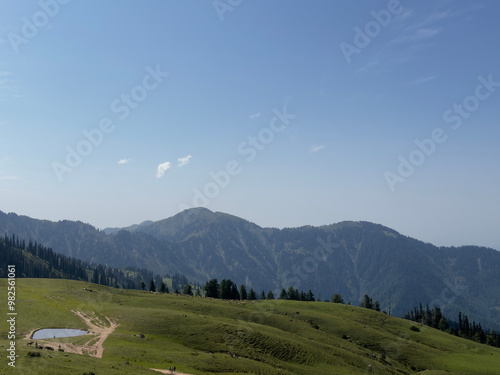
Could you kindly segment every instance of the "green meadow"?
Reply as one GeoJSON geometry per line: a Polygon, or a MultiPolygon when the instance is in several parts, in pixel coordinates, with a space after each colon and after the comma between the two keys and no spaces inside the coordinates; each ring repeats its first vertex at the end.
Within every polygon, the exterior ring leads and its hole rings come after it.
{"type": "MultiPolygon", "coordinates": [[[[17,279],[16,301],[17,357],[16,368],[10,368],[5,353],[0,359],[0,374],[97,374],[159,374],[149,368],[164,369],[175,366],[178,372],[193,374],[264,374],[268,375],[309,374],[421,374],[429,375],[466,374],[498,375],[500,371],[500,349],[458,338],[419,324],[420,332],[409,330],[415,323],[358,307],[331,303],[270,300],[251,302],[214,300],[206,298],[156,294],[141,291],[116,289],[78,281],[46,279],[17,279]],[[103,358],[58,351],[41,350],[28,346],[24,337],[34,330],[42,328],[68,328],[87,329],[86,325],[72,310],[100,318],[108,317],[119,325],[104,342],[103,358]],[[28,356],[29,352],[39,352],[41,357],[28,356]]],[[[0,312],[3,318],[0,324],[0,347],[3,353],[9,349],[7,315],[7,279],[0,279],[0,312]]],[[[82,345],[90,337],[79,337],[51,340],[82,345]]]]}

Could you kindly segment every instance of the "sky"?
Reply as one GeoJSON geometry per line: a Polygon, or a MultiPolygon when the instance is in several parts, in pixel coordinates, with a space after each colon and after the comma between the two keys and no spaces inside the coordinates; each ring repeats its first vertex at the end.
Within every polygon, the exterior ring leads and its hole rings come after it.
{"type": "Polygon", "coordinates": [[[377,222],[406,235],[441,246],[479,245],[500,249],[500,123],[499,1],[298,1],[234,0],[188,1],[2,0],[0,9],[0,210],[46,220],[80,220],[100,228],[126,226],[146,220],[161,220],[188,208],[200,206],[242,217],[264,227],[290,227],[331,224],[347,220],[377,222]]]}

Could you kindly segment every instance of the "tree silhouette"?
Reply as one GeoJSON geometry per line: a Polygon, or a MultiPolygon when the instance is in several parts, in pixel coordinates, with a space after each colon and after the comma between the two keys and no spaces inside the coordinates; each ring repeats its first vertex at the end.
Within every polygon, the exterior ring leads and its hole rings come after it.
{"type": "Polygon", "coordinates": [[[167,293],[167,289],[165,283],[162,281],[160,285],[160,287],[159,292],[162,293],[167,293]]]}
{"type": "Polygon", "coordinates": [[[154,292],[156,292],[156,287],[153,279],[151,279],[149,286],[149,291],[154,292]]]}
{"type": "Polygon", "coordinates": [[[248,297],[245,285],[242,284],[240,287],[240,299],[243,300],[247,300],[248,297]]]}
{"type": "Polygon", "coordinates": [[[332,297],[332,302],[335,303],[339,303],[343,304],[344,302],[342,296],[339,294],[334,294],[332,297]]]}
{"type": "Polygon", "coordinates": [[[251,288],[248,295],[248,300],[256,300],[257,298],[255,291],[251,288]]]}

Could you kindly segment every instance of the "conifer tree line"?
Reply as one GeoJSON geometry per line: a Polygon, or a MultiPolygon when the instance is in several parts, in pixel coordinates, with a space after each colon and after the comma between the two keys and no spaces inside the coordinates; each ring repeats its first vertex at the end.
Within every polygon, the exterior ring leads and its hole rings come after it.
{"type": "Polygon", "coordinates": [[[286,300],[305,301],[314,301],[316,300],[314,295],[312,291],[310,289],[307,293],[303,291],[299,291],[295,288],[291,286],[286,290],[283,288],[280,293],[279,298],[280,299],[286,300]]]}
{"type": "Polygon", "coordinates": [[[378,312],[380,312],[380,304],[378,300],[377,299],[374,303],[373,300],[373,299],[366,294],[365,294],[361,303],[360,306],[361,307],[374,310],[378,312]]]}
{"type": "Polygon", "coordinates": [[[270,291],[266,294],[263,290],[260,294],[258,299],[257,293],[252,287],[248,292],[246,286],[242,285],[238,288],[237,284],[229,279],[222,279],[219,284],[218,279],[211,279],[204,284],[203,291],[205,297],[228,300],[246,300],[269,299],[274,299],[274,294],[270,291]]]}
{"type": "MultiPolygon", "coordinates": [[[[51,249],[30,240],[27,245],[25,240],[21,240],[14,235],[10,236],[0,236],[0,277],[6,277],[7,265],[15,264],[17,277],[42,278],[61,278],[85,281],[93,283],[117,288],[132,289],[140,289],[141,283],[147,280],[154,280],[159,286],[163,278],[146,269],[131,267],[124,270],[109,267],[98,264],[90,264],[84,261],[56,253],[51,249]]],[[[174,282],[184,282],[185,277],[181,275],[174,275],[174,282]]]]}
{"type": "MultiPolygon", "coordinates": [[[[218,279],[211,279],[204,284],[203,288],[204,296],[211,298],[230,300],[257,300],[276,299],[274,294],[271,290],[266,293],[263,289],[259,295],[252,287],[248,291],[246,285],[241,285],[238,289],[238,285],[229,279],[223,279],[219,284],[218,279]]],[[[291,286],[287,289],[282,289],[279,295],[279,299],[287,300],[308,301],[315,301],[315,297],[311,290],[307,292],[299,291],[291,286]]]]}
{"type": "Polygon", "coordinates": [[[404,318],[428,326],[435,328],[453,335],[484,344],[497,347],[500,347],[500,334],[493,330],[486,332],[479,322],[477,325],[475,321],[470,321],[467,315],[463,315],[460,311],[458,317],[458,321],[448,320],[442,313],[440,308],[436,306],[430,310],[428,304],[424,309],[421,303],[409,312],[405,314],[404,318]]]}

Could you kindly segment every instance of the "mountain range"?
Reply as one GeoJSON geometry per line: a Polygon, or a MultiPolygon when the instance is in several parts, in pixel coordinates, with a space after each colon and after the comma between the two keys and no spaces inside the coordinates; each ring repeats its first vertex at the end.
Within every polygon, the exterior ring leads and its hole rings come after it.
{"type": "Polygon", "coordinates": [[[291,286],[301,290],[312,290],[318,299],[330,299],[333,293],[340,293],[346,302],[358,305],[363,295],[367,294],[380,302],[382,309],[399,317],[419,303],[439,306],[447,316],[456,319],[460,310],[487,328],[500,328],[500,252],[493,249],[474,246],[452,247],[438,247],[403,235],[379,224],[349,221],[317,227],[309,226],[282,229],[261,227],[239,217],[202,208],[193,208],[166,219],[154,222],[150,221],[124,228],[109,228],[101,230],[79,221],[65,221],[53,222],[0,212],[0,231],[26,240],[33,239],[57,252],[87,261],[122,268],[133,266],[150,269],[156,273],[167,274],[181,273],[192,281],[204,282],[211,278],[228,279],[255,289],[278,292],[291,286]]]}

